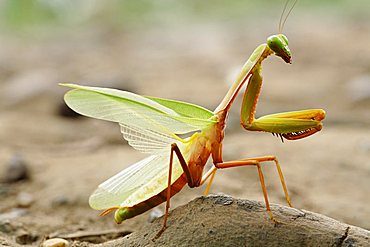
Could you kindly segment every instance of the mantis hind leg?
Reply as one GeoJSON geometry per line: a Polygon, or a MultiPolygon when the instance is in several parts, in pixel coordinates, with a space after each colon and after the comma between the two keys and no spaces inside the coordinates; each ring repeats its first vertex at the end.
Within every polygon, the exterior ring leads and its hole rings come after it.
{"type": "Polygon", "coordinates": [[[172,169],[174,153],[175,153],[177,157],[187,179],[187,184],[188,182],[189,187],[194,187],[194,183],[190,172],[187,164],[181,152],[176,143],[175,143],[171,145],[171,148],[168,175],[168,182],[166,200],[165,212],[163,225],[160,231],[158,232],[154,238],[155,239],[159,238],[163,232],[164,232],[167,227],[167,221],[169,212],[171,195],[171,189],[172,173],[172,169]]]}
{"type": "Polygon", "coordinates": [[[258,171],[259,177],[266,206],[266,209],[269,214],[270,218],[274,221],[275,221],[271,211],[264,179],[263,173],[261,167],[261,163],[263,162],[272,161],[275,163],[284,192],[286,201],[290,207],[293,207],[290,199],[285,181],[280,165],[276,157],[274,156],[265,156],[261,157],[251,158],[246,159],[226,162],[219,163],[215,164],[215,168],[218,169],[222,169],[243,166],[256,166],[258,171]]]}

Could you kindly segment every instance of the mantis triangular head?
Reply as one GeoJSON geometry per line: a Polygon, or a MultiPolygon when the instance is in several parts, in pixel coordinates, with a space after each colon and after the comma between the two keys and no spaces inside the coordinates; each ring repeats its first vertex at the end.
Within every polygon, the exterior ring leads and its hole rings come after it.
{"type": "Polygon", "coordinates": [[[276,34],[278,35],[273,35],[267,38],[267,44],[268,46],[275,54],[276,55],[280,57],[287,63],[291,63],[291,52],[288,46],[288,41],[287,37],[283,34],[276,34]]]}

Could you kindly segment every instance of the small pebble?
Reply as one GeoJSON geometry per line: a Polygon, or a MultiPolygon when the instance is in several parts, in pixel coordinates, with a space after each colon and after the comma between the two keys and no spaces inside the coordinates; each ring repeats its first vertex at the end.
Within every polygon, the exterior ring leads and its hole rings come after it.
{"type": "Polygon", "coordinates": [[[22,193],[19,193],[16,200],[17,200],[17,204],[19,207],[26,208],[30,207],[34,201],[34,199],[32,195],[28,193],[24,192],[20,192],[22,193]]]}
{"type": "Polygon", "coordinates": [[[56,207],[57,206],[65,206],[71,204],[71,203],[70,199],[63,195],[60,195],[56,196],[56,197],[52,199],[52,206],[56,207]]]}
{"type": "Polygon", "coordinates": [[[28,244],[27,245],[31,244],[36,241],[37,241],[38,237],[37,235],[22,231],[18,234],[15,239],[18,244],[24,245],[28,244]]]}
{"type": "Polygon", "coordinates": [[[69,242],[67,240],[60,238],[51,238],[53,239],[49,239],[43,242],[41,246],[44,247],[67,247],[69,246],[69,242]]]}
{"type": "Polygon", "coordinates": [[[5,182],[9,183],[13,183],[19,181],[29,179],[29,171],[27,167],[26,163],[22,156],[18,154],[14,154],[9,161],[6,167],[5,174],[5,179],[4,177],[5,182]]]}
{"type": "Polygon", "coordinates": [[[14,231],[14,229],[9,220],[3,220],[5,221],[0,221],[0,232],[6,233],[7,234],[12,233],[10,232],[14,231]]]}

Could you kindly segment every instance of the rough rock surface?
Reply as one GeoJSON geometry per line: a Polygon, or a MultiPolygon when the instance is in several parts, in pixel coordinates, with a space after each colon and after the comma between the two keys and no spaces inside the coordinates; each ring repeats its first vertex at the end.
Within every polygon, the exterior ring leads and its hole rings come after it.
{"type": "MultiPolygon", "coordinates": [[[[183,206],[177,208],[170,213],[168,227],[159,238],[153,239],[161,228],[164,218],[159,218],[139,231],[120,239],[115,240],[102,244],[109,247],[124,246],[370,246],[370,232],[361,228],[345,224],[328,217],[308,211],[272,204],[273,215],[278,223],[274,223],[269,217],[265,210],[265,206],[259,202],[248,200],[243,200],[221,195],[205,197],[200,197],[183,206]]],[[[73,246],[81,246],[77,243],[73,246]]]]}

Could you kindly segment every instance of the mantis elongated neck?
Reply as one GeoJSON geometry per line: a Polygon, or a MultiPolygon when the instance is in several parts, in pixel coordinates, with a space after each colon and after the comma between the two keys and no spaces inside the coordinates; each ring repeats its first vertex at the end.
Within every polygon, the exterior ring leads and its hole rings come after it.
{"type": "Polygon", "coordinates": [[[262,44],[257,47],[241,69],[241,71],[223,99],[214,112],[216,113],[228,111],[229,110],[237,95],[241,88],[247,80],[253,73],[257,65],[261,63],[265,58],[273,53],[273,52],[266,44],[262,44]]]}

